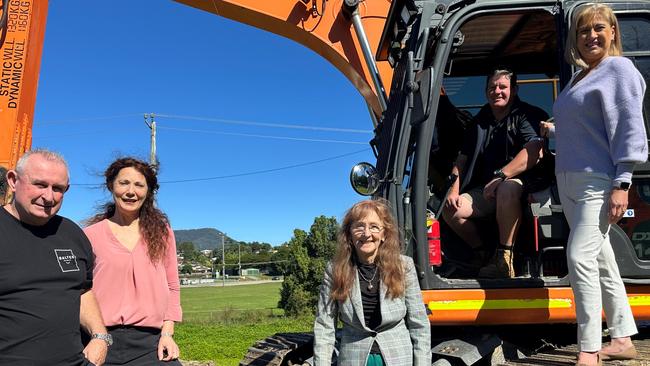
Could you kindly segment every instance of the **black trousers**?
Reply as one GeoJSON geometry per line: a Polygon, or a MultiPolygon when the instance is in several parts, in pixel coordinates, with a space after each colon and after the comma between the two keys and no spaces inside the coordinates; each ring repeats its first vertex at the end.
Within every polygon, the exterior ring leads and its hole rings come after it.
{"type": "Polygon", "coordinates": [[[183,366],[178,360],[166,361],[167,362],[158,360],[157,349],[160,337],[161,330],[156,328],[125,326],[107,327],[113,338],[113,344],[109,349],[105,364],[107,366],[125,366],[156,366],[160,365],[169,366],[183,366]]]}

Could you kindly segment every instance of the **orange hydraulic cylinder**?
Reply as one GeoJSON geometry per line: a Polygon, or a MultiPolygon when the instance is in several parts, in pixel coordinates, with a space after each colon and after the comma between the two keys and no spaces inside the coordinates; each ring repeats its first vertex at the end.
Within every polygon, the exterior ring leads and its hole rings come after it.
{"type": "Polygon", "coordinates": [[[48,5],[48,0],[8,0],[7,13],[6,36],[0,50],[1,61],[0,66],[0,166],[7,168],[13,168],[21,155],[31,147],[32,127],[44,36],[48,5]]]}
{"type": "MultiPolygon", "coordinates": [[[[326,59],[345,75],[359,91],[377,116],[381,116],[381,107],[368,70],[351,21],[347,20],[341,11],[343,0],[274,0],[270,1],[250,0],[174,0],[194,7],[289,38],[311,49],[326,59]],[[325,9],[321,8],[325,3],[325,9]]],[[[377,49],[390,7],[391,0],[366,0],[359,3],[359,12],[365,32],[373,52],[377,49]]],[[[389,64],[384,61],[377,64],[385,89],[389,91],[393,72],[389,64]]]]}
{"type": "MultiPolygon", "coordinates": [[[[481,289],[427,290],[422,292],[424,302],[428,309],[430,322],[435,325],[457,325],[461,324],[476,325],[531,324],[554,323],[575,323],[575,306],[573,294],[571,288],[565,287],[551,287],[553,288],[481,289]]],[[[650,285],[634,285],[626,288],[630,304],[636,320],[650,320],[650,285]]]]}

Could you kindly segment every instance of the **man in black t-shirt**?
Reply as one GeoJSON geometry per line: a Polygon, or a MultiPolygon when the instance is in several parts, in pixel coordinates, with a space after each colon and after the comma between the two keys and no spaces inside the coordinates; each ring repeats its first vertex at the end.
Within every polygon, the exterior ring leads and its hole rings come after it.
{"type": "Polygon", "coordinates": [[[92,278],[93,256],[90,243],[79,227],[69,220],[57,215],[69,185],[67,165],[60,155],[44,150],[35,150],[25,154],[18,162],[15,170],[9,170],[6,174],[7,184],[13,195],[13,201],[0,209],[0,365],[24,366],[54,366],[102,365],[110,341],[92,291],[92,278]],[[80,325],[94,337],[84,349],[80,336],[80,325]]]}
{"type": "MultiPolygon", "coordinates": [[[[496,252],[488,264],[479,270],[479,277],[494,278],[515,277],[512,262],[512,248],[522,216],[521,198],[524,192],[530,193],[544,188],[533,168],[542,157],[543,142],[538,136],[539,122],[549,117],[543,110],[523,102],[517,96],[516,74],[506,69],[496,69],[487,77],[486,95],[488,102],[476,116],[477,125],[469,128],[463,146],[452,170],[459,178],[452,187],[443,211],[443,216],[451,228],[466,242],[485,257],[484,242],[473,219],[495,215],[499,231],[499,241],[496,252]],[[460,194],[462,186],[464,193],[460,194]]],[[[550,177],[545,185],[549,185],[554,172],[550,172],[550,177]]]]}

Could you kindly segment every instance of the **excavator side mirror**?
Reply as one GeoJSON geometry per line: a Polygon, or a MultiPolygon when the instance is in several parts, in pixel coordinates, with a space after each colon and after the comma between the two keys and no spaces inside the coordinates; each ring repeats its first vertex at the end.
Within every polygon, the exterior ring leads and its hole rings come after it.
{"type": "Polygon", "coordinates": [[[375,193],[379,186],[379,181],[376,169],[372,164],[366,162],[362,162],[355,165],[352,169],[350,175],[350,181],[353,189],[359,194],[365,196],[369,196],[375,193]]]}

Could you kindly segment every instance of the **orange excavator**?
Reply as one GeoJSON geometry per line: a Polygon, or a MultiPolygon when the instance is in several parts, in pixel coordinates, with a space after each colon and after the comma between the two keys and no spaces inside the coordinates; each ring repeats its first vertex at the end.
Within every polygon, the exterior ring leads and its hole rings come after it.
{"type": "MultiPolygon", "coordinates": [[[[405,240],[404,252],[414,259],[431,326],[545,324],[576,322],[574,298],[568,282],[565,254],[568,230],[553,186],[548,189],[546,202],[522,202],[525,215],[515,246],[515,277],[506,279],[478,279],[471,263],[471,251],[440,218],[441,207],[455,177],[450,176],[451,166],[471,119],[471,112],[484,103],[481,92],[486,74],[496,65],[509,65],[520,77],[520,95],[540,95],[548,109],[561,87],[567,84],[574,70],[562,60],[564,43],[574,9],[585,1],[571,0],[176,0],[181,3],[292,39],[316,52],[342,72],[364,97],[376,132],[370,143],[377,158],[375,164],[362,163],[354,167],[350,177],[354,189],[361,194],[384,197],[391,203],[405,240]]],[[[0,20],[2,65],[0,80],[0,166],[9,170],[30,146],[35,99],[47,12],[47,0],[3,0],[0,20]]],[[[650,320],[650,164],[639,165],[634,172],[628,212],[618,225],[612,226],[611,241],[636,320],[650,320]]],[[[623,50],[650,83],[650,0],[602,0],[616,11],[623,37],[623,50]]],[[[433,360],[460,360],[469,366],[466,347],[446,343],[441,349],[434,341],[433,360]]],[[[304,348],[298,358],[295,346],[292,355],[258,364],[286,364],[291,357],[307,360],[304,348]]],[[[243,363],[250,364],[265,360],[262,347],[252,348],[258,354],[243,363]]],[[[644,101],[645,124],[650,121],[650,99],[647,95],[644,101]]],[[[492,223],[486,221],[484,234],[488,239],[494,232],[492,223]]]]}

